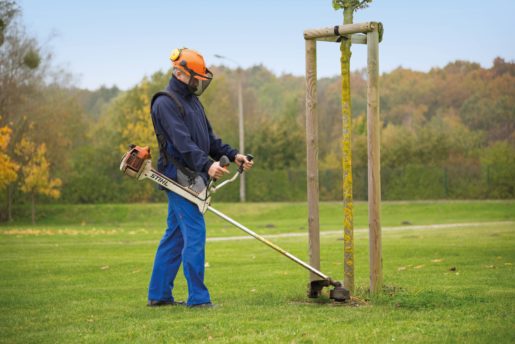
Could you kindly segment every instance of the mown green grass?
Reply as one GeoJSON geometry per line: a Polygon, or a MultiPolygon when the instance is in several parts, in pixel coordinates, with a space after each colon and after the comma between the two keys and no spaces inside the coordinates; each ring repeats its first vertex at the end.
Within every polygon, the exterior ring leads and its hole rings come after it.
{"type": "MultiPolygon", "coordinates": [[[[163,230],[164,205],[132,205],[54,206],[43,209],[49,216],[36,226],[20,223],[0,227],[0,342],[40,343],[69,342],[138,342],[189,343],[193,342],[244,343],[450,342],[505,343],[514,342],[515,279],[512,265],[515,259],[515,202],[454,202],[386,203],[383,207],[383,224],[392,226],[408,220],[415,225],[426,224],[507,221],[494,225],[426,230],[403,229],[383,232],[383,248],[385,293],[371,300],[368,295],[368,245],[366,232],[356,232],[356,273],[357,297],[368,300],[367,304],[355,307],[337,305],[325,299],[315,302],[305,298],[307,272],[255,240],[208,242],[206,278],[214,301],[220,307],[210,310],[195,310],[178,307],[146,308],[146,292],[155,248],[163,230]]],[[[216,206],[260,233],[299,232],[305,224],[305,206],[300,204],[221,204],[216,206]]],[[[322,270],[338,280],[343,275],[341,234],[322,236],[322,270]]],[[[340,228],[340,207],[336,204],[321,204],[322,229],[340,228]]],[[[273,239],[278,244],[307,261],[306,237],[273,239]]],[[[243,233],[207,217],[211,236],[239,235],[243,233]]],[[[356,227],[366,227],[366,205],[356,205],[356,227]]],[[[186,282],[179,274],[175,295],[177,299],[186,299],[186,282]]]]}
{"type": "MultiPolygon", "coordinates": [[[[148,239],[162,233],[165,226],[167,207],[163,204],[114,204],[90,205],[42,205],[38,207],[38,218],[36,228],[30,223],[30,207],[18,208],[14,223],[1,225],[0,228],[18,228],[22,229],[35,228],[39,229],[88,231],[110,231],[112,235],[135,235],[129,232],[136,232],[140,237],[149,234],[148,239]]],[[[399,226],[406,222],[413,225],[474,222],[503,221],[515,220],[515,201],[421,201],[417,202],[382,202],[382,226],[399,226]]],[[[307,203],[215,203],[214,207],[249,227],[263,234],[271,234],[287,232],[304,232],[307,228],[307,203]]],[[[337,230],[342,228],[343,212],[341,202],[325,202],[320,204],[320,230],[337,230]]],[[[208,236],[221,236],[242,235],[239,230],[208,212],[205,217],[208,224],[208,236]]],[[[354,228],[366,228],[368,224],[367,202],[354,202],[354,228]]]]}

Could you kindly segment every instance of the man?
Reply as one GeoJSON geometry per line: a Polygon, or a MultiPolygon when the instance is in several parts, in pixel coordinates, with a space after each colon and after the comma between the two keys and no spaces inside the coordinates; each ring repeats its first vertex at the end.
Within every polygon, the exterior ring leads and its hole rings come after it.
{"type": "MultiPolygon", "coordinates": [[[[224,155],[239,165],[243,164],[246,171],[254,164],[236,150],[221,141],[214,133],[197,96],[206,89],[214,75],[206,68],[203,56],[190,48],[174,49],[170,58],[173,64],[172,76],[166,90],[155,95],[152,101],[151,110],[152,118],[160,149],[160,156],[158,162],[158,169],[167,176],[185,185],[200,189],[204,188],[210,178],[220,179],[228,170],[217,161],[224,155]]],[[[168,202],[167,228],[158,246],[148,293],[148,306],[155,306],[184,304],[175,301],[172,294],[175,277],[182,262],[188,286],[188,297],[186,305],[190,307],[212,307],[209,291],[204,283],[206,229],[203,215],[195,204],[167,190],[168,202]]]]}

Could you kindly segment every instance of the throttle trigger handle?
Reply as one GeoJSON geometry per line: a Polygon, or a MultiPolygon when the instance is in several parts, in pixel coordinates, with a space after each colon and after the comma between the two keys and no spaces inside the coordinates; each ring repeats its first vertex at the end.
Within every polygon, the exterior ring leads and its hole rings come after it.
{"type": "Polygon", "coordinates": [[[221,167],[225,167],[230,165],[230,161],[228,157],[224,155],[220,158],[219,163],[221,167]]]}

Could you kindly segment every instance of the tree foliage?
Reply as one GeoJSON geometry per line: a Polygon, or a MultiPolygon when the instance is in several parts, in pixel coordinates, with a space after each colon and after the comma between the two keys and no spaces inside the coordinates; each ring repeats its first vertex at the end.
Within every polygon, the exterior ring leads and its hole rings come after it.
{"type": "Polygon", "coordinates": [[[7,192],[2,194],[0,208],[1,217],[10,219],[13,204],[26,202],[34,194],[44,194],[52,198],[58,194],[59,178],[51,178],[50,173],[65,180],[71,175],[70,156],[78,146],[85,144],[91,123],[87,122],[83,108],[78,100],[78,92],[67,83],[67,73],[49,65],[50,56],[34,37],[27,35],[21,21],[21,12],[16,2],[0,0],[0,17],[2,24],[1,31],[3,40],[0,45],[0,127],[9,142],[2,151],[3,171],[9,170],[9,177],[2,178],[2,189],[7,188],[7,192]],[[28,156],[16,153],[15,148],[18,147],[18,151],[29,148],[27,141],[34,145],[34,152],[41,161],[33,163],[31,172],[26,165],[28,156]],[[19,179],[13,176],[13,166],[22,166],[19,179]],[[45,179],[47,173],[49,186],[43,188],[41,180],[45,179]]]}
{"type": "MultiPolygon", "coordinates": [[[[154,93],[167,86],[171,71],[161,71],[143,79],[132,88],[121,92],[116,86],[90,91],[72,87],[61,79],[52,79],[47,57],[37,41],[26,35],[17,18],[20,13],[14,1],[0,1],[3,41],[0,48],[0,189],[5,189],[1,212],[10,201],[22,206],[31,202],[34,194],[47,201],[60,194],[60,202],[94,203],[103,202],[164,201],[164,196],[152,183],[138,183],[122,175],[118,169],[121,155],[130,143],[150,146],[155,164],[158,152],[150,116],[149,101],[154,93]]],[[[443,67],[421,72],[400,67],[381,76],[381,111],[382,127],[381,144],[383,199],[461,197],[514,198],[515,96],[515,63],[497,57],[489,69],[472,62],[454,61],[443,67]]],[[[212,66],[215,78],[201,100],[215,132],[235,148],[238,142],[238,77],[242,79],[245,126],[246,152],[256,155],[256,167],[248,177],[249,200],[299,200],[305,198],[305,81],[303,77],[286,74],[277,75],[261,65],[238,71],[222,66],[212,66]]],[[[342,180],[342,130],[341,76],[318,80],[319,148],[321,199],[341,200],[342,180]]],[[[352,165],[355,198],[366,199],[367,134],[366,121],[366,72],[362,70],[350,74],[352,105],[352,165]]],[[[217,195],[218,199],[237,200],[237,187],[217,195]]]]}
{"type": "Polygon", "coordinates": [[[13,182],[17,179],[17,173],[19,166],[7,153],[12,131],[8,126],[0,127],[0,191],[5,190],[6,186],[13,182]]]}
{"type": "Polygon", "coordinates": [[[335,10],[350,8],[354,9],[355,10],[365,8],[373,1],[371,0],[332,0],[332,5],[335,10]]]}
{"type": "Polygon", "coordinates": [[[53,198],[58,198],[60,195],[59,187],[61,186],[61,180],[57,178],[50,178],[49,174],[50,164],[46,157],[47,150],[45,143],[38,146],[26,139],[23,139],[17,147],[15,152],[22,157],[23,164],[21,168],[22,180],[20,187],[20,190],[25,193],[47,196],[53,198]]]}
{"type": "MultiPolygon", "coordinates": [[[[484,68],[474,63],[457,61],[425,73],[399,68],[381,76],[381,117],[383,122],[381,146],[384,199],[458,197],[513,197],[512,161],[504,157],[512,155],[515,143],[513,110],[515,106],[513,87],[515,83],[514,63],[497,58],[492,68],[484,68]],[[434,192],[436,184],[443,186],[434,192]]],[[[83,98],[97,93],[48,85],[41,89],[37,104],[25,103],[26,122],[25,137],[38,146],[45,142],[47,161],[51,163],[53,174],[62,180],[62,202],[115,202],[164,200],[163,194],[150,183],[136,183],[119,172],[118,167],[121,156],[129,143],[151,146],[155,163],[158,153],[149,112],[149,100],[152,94],[165,87],[171,74],[167,71],[156,73],[125,92],[97,91],[104,104],[93,114],[83,98]]],[[[301,200],[305,195],[305,99],[303,78],[289,75],[275,75],[261,65],[243,71],[243,85],[246,150],[256,156],[256,168],[249,176],[249,187],[257,187],[261,190],[249,190],[250,200],[301,200]]],[[[340,77],[320,79],[318,87],[320,186],[322,199],[341,199],[341,128],[340,77]]],[[[214,66],[215,78],[210,87],[201,98],[215,132],[231,145],[237,146],[237,79],[235,70],[214,66]]],[[[366,72],[351,72],[353,105],[352,138],[354,193],[358,199],[366,197],[367,136],[366,127],[366,72]]],[[[237,200],[237,189],[232,197],[229,189],[227,196],[220,194],[218,199],[237,200]]],[[[17,202],[31,202],[21,194],[16,196],[17,202]]],[[[21,157],[17,155],[15,162],[22,163],[21,157]]]]}
{"type": "MultiPolygon", "coordinates": [[[[453,196],[453,187],[457,197],[478,197],[489,194],[493,197],[506,197],[506,192],[495,192],[497,180],[491,175],[490,188],[464,184],[458,186],[451,180],[448,192],[432,193],[419,189],[444,178],[441,171],[447,170],[450,178],[461,169],[468,172],[486,168],[487,164],[483,153],[498,142],[505,142],[509,147],[514,147],[513,120],[514,97],[511,89],[515,83],[511,62],[496,60],[493,67],[487,69],[470,62],[456,61],[442,68],[436,68],[426,73],[400,68],[381,76],[382,168],[385,175],[385,190],[394,198],[440,197],[453,196]],[[412,178],[403,185],[389,178],[397,173],[404,173],[404,178],[412,178]],[[489,104],[489,112],[482,107],[469,105],[477,101],[476,97],[489,104]],[[416,183],[417,176],[433,181],[416,183]]],[[[154,200],[163,198],[150,183],[142,185],[126,179],[116,170],[120,155],[128,143],[151,145],[156,159],[157,145],[152,132],[147,101],[152,93],[166,86],[170,73],[157,73],[114,99],[99,118],[92,136],[96,140],[88,147],[84,147],[74,155],[74,181],[65,192],[65,199],[90,202],[99,199],[104,201],[154,200]],[[97,172],[99,187],[94,190],[88,187],[93,181],[93,171],[97,172]],[[85,163],[93,159],[98,162],[95,169],[85,163]],[[79,192],[72,192],[81,186],[79,192]]],[[[249,180],[257,178],[259,166],[263,166],[268,172],[283,176],[280,171],[299,171],[299,174],[287,174],[289,179],[299,175],[299,187],[305,186],[305,146],[304,79],[288,75],[276,76],[261,65],[243,71],[244,89],[244,109],[247,150],[256,156],[256,168],[249,180]]],[[[341,167],[341,105],[339,97],[340,78],[321,78],[318,89],[320,145],[319,155],[322,183],[329,182],[332,176],[322,171],[334,170],[336,178],[341,167]]],[[[236,147],[238,128],[237,124],[236,71],[215,66],[215,79],[201,99],[214,129],[226,141],[236,147]]],[[[353,106],[352,132],[353,168],[356,173],[356,195],[366,198],[366,182],[367,149],[366,132],[366,72],[358,71],[351,74],[353,106]]],[[[262,200],[285,195],[298,198],[299,192],[289,193],[286,189],[294,180],[288,179],[283,190],[274,182],[275,191],[249,193],[262,200]]],[[[341,197],[333,190],[342,190],[337,179],[326,186],[321,186],[322,198],[333,199],[341,197]]],[[[499,164],[489,161],[487,165],[508,166],[505,160],[499,160],[499,164]]],[[[499,159],[499,154],[494,154],[491,159],[499,159]]],[[[499,171],[508,167],[496,167],[499,171]]]]}
{"type": "Polygon", "coordinates": [[[41,63],[40,48],[36,40],[28,36],[25,32],[23,27],[18,21],[20,10],[14,1],[0,0],[0,18],[2,21],[2,38],[0,48],[0,113],[3,117],[2,121],[0,125],[12,122],[19,126],[16,114],[16,109],[19,103],[23,101],[25,97],[30,97],[37,85],[41,82],[42,74],[42,70],[37,70],[41,63]]]}
{"type": "Polygon", "coordinates": [[[60,188],[62,183],[59,178],[50,178],[50,164],[46,157],[47,150],[45,144],[41,144],[37,146],[32,142],[24,138],[16,147],[16,153],[20,156],[22,161],[21,170],[21,179],[20,190],[24,193],[31,195],[32,213],[32,223],[36,223],[35,206],[35,200],[38,195],[45,196],[56,199],[60,197],[60,188]]]}

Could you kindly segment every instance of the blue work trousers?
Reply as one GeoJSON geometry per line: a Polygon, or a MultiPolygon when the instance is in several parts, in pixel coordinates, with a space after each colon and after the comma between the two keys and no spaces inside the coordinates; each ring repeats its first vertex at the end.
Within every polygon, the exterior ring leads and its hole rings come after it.
{"type": "Polygon", "coordinates": [[[187,281],[188,289],[187,306],[211,302],[209,292],[204,283],[206,230],[204,218],[197,206],[173,192],[167,191],[168,197],[168,209],[167,228],[159,244],[155,257],[152,275],[149,286],[148,299],[156,301],[174,301],[173,294],[174,281],[182,261],[184,274],[187,281]]]}

